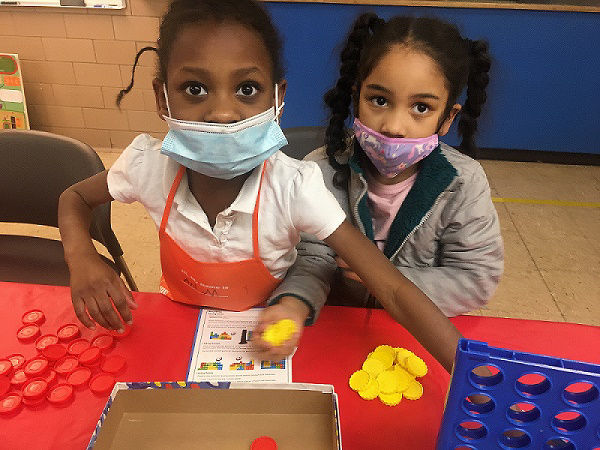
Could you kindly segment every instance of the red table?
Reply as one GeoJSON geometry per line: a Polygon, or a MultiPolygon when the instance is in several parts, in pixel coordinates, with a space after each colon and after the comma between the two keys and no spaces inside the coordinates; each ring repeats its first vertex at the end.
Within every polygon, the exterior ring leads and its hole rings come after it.
{"type": "MultiPolygon", "coordinates": [[[[343,444],[345,449],[433,448],[440,423],[449,376],[402,327],[397,324],[382,310],[374,310],[371,315],[363,308],[325,307],[316,325],[306,328],[299,348],[293,359],[293,381],[333,384],[339,397],[343,444]],[[349,375],[360,367],[367,354],[377,346],[383,343],[410,348],[425,359],[430,371],[422,380],[425,392],[419,401],[404,400],[397,407],[387,407],[377,400],[366,402],[348,388],[347,382],[349,375]]],[[[130,335],[120,340],[112,353],[127,356],[127,371],[118,378],[124,381],[160,381],[185,379],[198,313],[197,308],[172,302],[159,294],[140,293],[135,295],[140,308],[134,314],[134,326],[130,335]]],[[[465,337],[487,341],[490,345],[560,357],[600,363],[600,328],[573,324],[466,316],[451,319],[465,337]]],[[[23,409],[18,415],[8,418],[0,416],[0,449],[83,449],[88,442],[106,400],[85,390],[76,393],[74,402],[63,409],[46,404],[41,410],[23,409]]],[[[0,317],[0,358],[19,352],[30,358],[36,354],[34,344],[20,344],[16,337],[23,312],[35,308],[43,310],[47,317],[41,333],[55,333],[59,326],[68,322],[76,322],[67,288],[9,283],[0,283],[0,302],[5,308],[0,317]]],[[[89,338],[96,333],[82,328],[83,337],[89,338]]]]}

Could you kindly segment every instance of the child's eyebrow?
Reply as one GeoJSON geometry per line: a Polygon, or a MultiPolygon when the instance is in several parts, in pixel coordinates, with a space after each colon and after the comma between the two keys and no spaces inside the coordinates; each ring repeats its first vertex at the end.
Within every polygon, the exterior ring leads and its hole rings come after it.
{"type": "Polygon", "coordinates": [[[387,88],[377,84],[369,84],[365,87],[374,90],[383,92],[387,94],[393,94],[391,90],[387,88]]]}
{"type": "Polygon", "coordinates": [[[247,76],[255,72],[262,73],[262,70],[257,66],[250,66],[252,67],[247,67],[238,69],[233,72],[234,75],[238,77],[242,77],[247,76]]]}
{"type": "Polygon", "coordinates": [[[431,99],[438,100],[441,98],[440,97],[434,94],[428,93],[418,93],[420,94],[415,94],[411,96],[411,98],[420,99],[431,99]]]}

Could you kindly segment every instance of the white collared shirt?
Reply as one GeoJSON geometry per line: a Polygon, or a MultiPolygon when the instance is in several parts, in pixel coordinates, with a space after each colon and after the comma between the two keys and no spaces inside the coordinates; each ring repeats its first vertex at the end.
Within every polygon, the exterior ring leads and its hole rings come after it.
{"type": "MultiPolygon", "coordinates": [[[[336,230],[345,219],[345,214],[334,197],[325,186],[320,169],[316,163],[294,160],[281,152],[277,152],[269,158],[262,187],[259,210],[259,251],[264,264],[274,277],[283,278],[296,257],[296,245],[299,241],[301,232],[312,234],[323,240],[336,230]]],[[[206,262],[233,262],[252,258],[252,217],[260,180],[261,167],[257,167],[244,183],[237,197],[231,205],[217,215],[215,226],[211,228],[207,216],[189,189],[187,175],[184,175],[174,198],[166,229],[167,233],[187,253],[195,260],[206,262]]],[[[108,189],[114,199],[124,203],[141,202],[159,228],[169,191],[179,167],[177,162],[160,153],[161,141],[147,134],[141,134],[126,148],[108,172],[108,189]]]]}

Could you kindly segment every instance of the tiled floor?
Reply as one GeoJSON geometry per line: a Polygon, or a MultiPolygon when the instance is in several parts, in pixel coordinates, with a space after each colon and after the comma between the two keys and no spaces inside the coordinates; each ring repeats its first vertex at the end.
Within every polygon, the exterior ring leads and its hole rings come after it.
{"type": "MultiPolygon", "coordinates": [[[[596,207],[511,203],[496,202],[505,244],[505,273],[497,291],[486,308],[472,313],[482,315],[573,322],[600,325],[600,208],[596,207]]],[[[582,202],[600,202],[600,167],[554,165],[550,164],[491,161],[481,161],[490,181],[493,197],[582,202]]],[[[140,289],[155,292],[160,274],[160,265],[156,227],[139,204],[125,205],[113,202],[113,227],[123,247],[126,260],[140,289]]],[[[39,235],[59,236],[54,230],[46,230],[39,227],[27,227],[29,232],[39,235]]],[[[119,154],[100,152],[106,166],[110,167],[119,154]]],[[[0,224],[0,232],[20,232],[24,226],[0,224]]]]}

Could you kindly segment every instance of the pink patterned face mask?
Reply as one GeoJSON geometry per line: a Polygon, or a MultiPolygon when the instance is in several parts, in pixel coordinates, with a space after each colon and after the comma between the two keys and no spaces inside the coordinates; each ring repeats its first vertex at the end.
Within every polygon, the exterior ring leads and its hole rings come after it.
{"type": "Polygon", "coordinates": [[[373,164],[382,175],[391,178],[397,175],[409,167],[413,165],[427,156],[438,146],[438,135],[434,134],[428,137],[422,138],[393,138],[387,137],[367,127],[355,118],[353,127],[355,136],[358,142],[373,164]]]}

